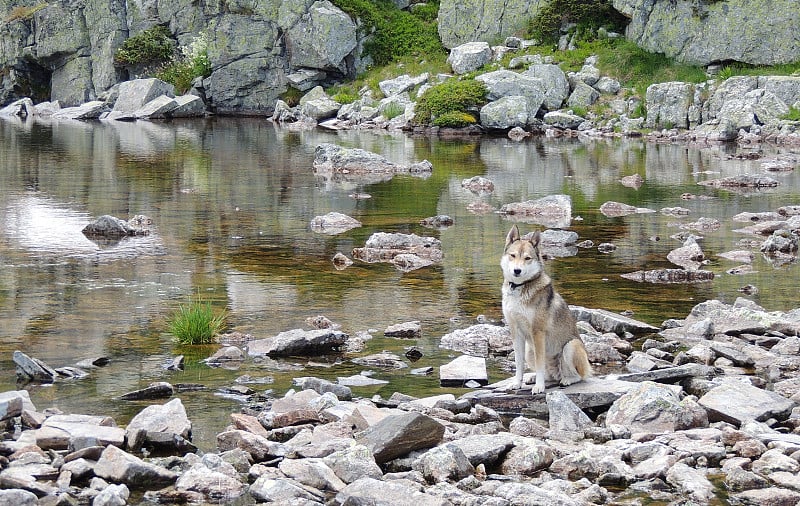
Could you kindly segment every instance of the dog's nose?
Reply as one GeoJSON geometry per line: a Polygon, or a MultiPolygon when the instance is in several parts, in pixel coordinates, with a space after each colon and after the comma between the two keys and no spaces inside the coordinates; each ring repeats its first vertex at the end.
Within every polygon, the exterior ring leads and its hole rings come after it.
{"type": "Polygon", "coordinates": [[[514,269],[513,272],[515,276],[519,276],[521,273],[521,269],[517,268],[518,269],[514,269]]]}

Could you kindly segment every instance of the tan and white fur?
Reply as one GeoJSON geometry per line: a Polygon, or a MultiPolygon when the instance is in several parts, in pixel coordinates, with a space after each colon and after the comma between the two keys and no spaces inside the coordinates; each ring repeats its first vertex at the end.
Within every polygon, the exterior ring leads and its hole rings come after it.
{"type": "Polygon", "coordinates": [[[591,369],[586,350],[576,326],[576,321],[564,299],[554,290],[551,278],[543,271],[543,260],[539,249],[540,235],[538,231],[529,238],[521,238],[518,228],[515,224],[508,233],[501,262],[504,281],[502,288],[502,306],[505,320],[510,329],[515,355],[515,374],[512,389],[522,389],[526,364],[536,373],[532,394],[544,393],[546,380],[558,381],[564,386],[575,383],[591,375],[591,369]]]}

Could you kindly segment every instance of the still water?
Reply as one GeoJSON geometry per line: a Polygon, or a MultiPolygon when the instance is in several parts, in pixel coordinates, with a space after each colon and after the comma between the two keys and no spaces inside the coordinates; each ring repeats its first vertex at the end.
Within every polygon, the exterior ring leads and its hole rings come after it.
{"type": "MultiPolygon", "coordinates": [[[[194,425],[194,441],[203,448],[214,448],[214,438],[243,401],[217,393],[243,374],[275,381],[250,386],[283,395],[294,376],[318,376],[333,380],[363,371],[342,355],[247,363],[235,370],[212,368],[202,363],[218,346],[185,347],[173,343],[165,322],[178,305],[199,297],[229,312],[229,329],[264,338],[289,329],[306,328],[305,318],[324,314],[349,333],[373,330],[363,355],[389,350],[402,355],[407,346],[417,346],[425,356],[410,367],[438,366],[454,356],[437,345],[442,334],[474,324],[480,314],[491,320],[501,319],[499,256],[511,221],[495,212],[473,213],[467,207],[480,201],[494,207],[559,193],[571,196],[573,209],[572,229],[584,240],[615,243],[616,252],[600,254],[595,247],[548,262],[548,269],[568,303],[617,311],[632,311],[635,318],[657,325],[667,318],[683,318],[694,304],[712,297],[733,303],[747,283],[760,288],[752,298],[770,311],[797,308],[798,264],[773,265],[754,250],[753,274],[725,274],[738,264],[715,257],[719,253],[742,248],[738,241],[751,237],[733,231],[746,225],[730,220],[736,213],[765,211],[800,202],[800,169],[771,175],[782,183],[776,188],[749,194],[706,188],[697,181],[737,174],[763,174],[761,163],[736,146],[701,148],[626,140],[529,139],[519,143],[503,138],[435,139],[387,133],[281,129],[263,119],[214,119],[164,123],[0,122],[0,391],[27,388],[37,408],[113,416],[123,425],[147,403],[120,401],[118,396],[157,381],[204,384],[208,390],[180,394],[194,425]],[[314,147],[325,142],[366,149],[406,165],[426,159],[435,167],[430,178],[396,176],[390,180],[331,183],[312,173],[314,147]],[[339,272],[330,260],[338,252],[349,253],[376,231],[411,233],[440,238],[445,255],[442,264],[403,274],[388,264],[357,263],[339,272]],[[671,267],[665,255],[682,243],[669,237],[681,231],[677,224],[715,217],[723,224],[719,230],[705,233],[701,245],[717,277],[713,282],[690,285],[651,285],[625,280],[619,275],[637,270],[671,267]],[[42,386],[17,384],[11,355],[18,349],[57,368],[100,355],[112,361],[86,378],[42,386]],[[80,229],[104,213],[127,219],[138,213],[152,217],[157,228],[153,235],[101,246],[83,237],[80,229]],[[360,220],[364,226],[333,237],[310,231],[309,220],[335,210],[360,220]],[[600,205],[611,200],[653,209],[681,206],[692,212],[681,219],[656,212],[609,219],[599,212],[600,205]],[[423,336],[413,340],[385,339],[382,331],[391,324],[415,320],[421,322],[423,336]],[[480,174],[494,182],[495,193],[478,197],[461,187],[461,180],[480,174]],[[453,217],[456,225],[441,231],[421,227],[419,220],[442,213],[453,217]],[[164,362],[180,353],[188,357],[185,371],[165,371],[164,362]],[[618,179],[638,173],[645,182],[639,190],[624,187],[618,179]],[[682,200],[684,192],[716,198],[682,200]],[[369,193],[370,199],[352,199],[353,193],[369,193]]],[[[437,376],[411,376],[405,371],[374,371],[376,378],[390,380],[387,386],[353,389],[358,396],[440,393],[437,376]]],[[[490,361],[490,382],[508,375],[490,361]]],[[[523,233],[540,226],[522,223],[523,233]]]]}

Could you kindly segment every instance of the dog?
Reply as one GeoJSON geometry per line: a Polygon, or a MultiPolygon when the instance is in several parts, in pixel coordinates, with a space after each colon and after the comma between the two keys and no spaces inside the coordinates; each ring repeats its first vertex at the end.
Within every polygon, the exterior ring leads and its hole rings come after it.
{"type": "Polygon", "coordinates": [[[559,381],[563,387],[588,378],[592,372],[585,347],[576,326],[576,321],[564,299],[555,290],[550,277],[544,272],[542,255],[539,248],[541,237],[538,231],[521,239],[517,225],[513,225],[507,235],[501,265],[504,278],[502,289],[502,307],[505,320],[510,329],[515,357],[515,374],[511,389],[517,390],[522,388],[526,364],[535,371],[535,382],[531,390],[532,394],[544,393],[546,380],[559,381]]]}

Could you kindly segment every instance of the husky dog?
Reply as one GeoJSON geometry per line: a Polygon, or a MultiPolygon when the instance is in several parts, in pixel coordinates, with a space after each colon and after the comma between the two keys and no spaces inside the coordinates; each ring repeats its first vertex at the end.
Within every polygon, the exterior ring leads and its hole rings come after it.
{"type": "Polygon", "coordinates": [[[538,230],[528,239],[520,237],[518,228],[515,224],[508,233],[501,262],[504,279],[502,290],[502,306],[504,316],[512,336],[515,358],[515,380],[511,388],[521,389],[526,362],[535,372],[535,383],[532,389],[533,394],[545,392],[545,380],[560,381],[561,385],[569,385],[586,378],[592,373],[586,351],[576,326],[576,321],[564,299],[555,291],[550,277],[544,272],[542,258],[539,250],[540,236],[538,230]]]}

